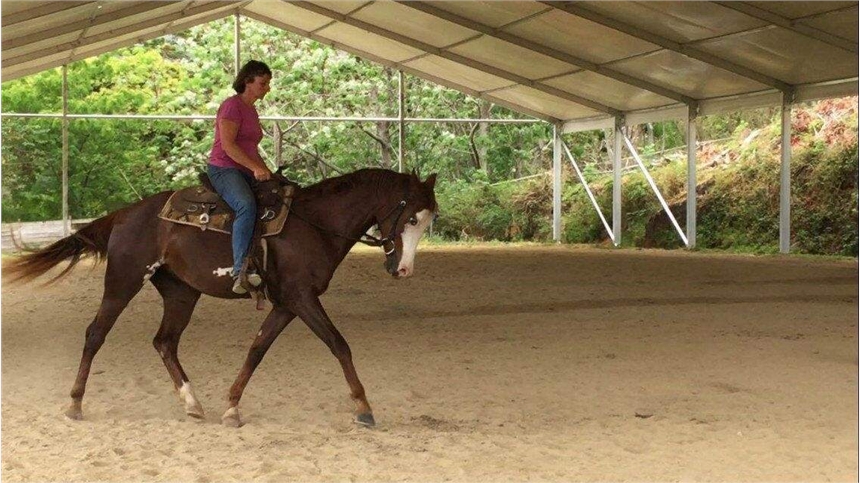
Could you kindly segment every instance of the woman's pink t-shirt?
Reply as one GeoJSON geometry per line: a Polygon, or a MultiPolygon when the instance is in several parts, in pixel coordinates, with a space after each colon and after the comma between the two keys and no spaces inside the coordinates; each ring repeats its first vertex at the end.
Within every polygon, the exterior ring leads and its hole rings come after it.
{"type": "Polygon", "coordinates": [[[239,127],[235,141],[238,147],[249,157],[253,159],[262,160],[257,147],[263,136],[262,128],[260,123],[258,114],[254,106],[250,106],[243,102],[239,95],[234,95],[223,102],[219,108],[216,117],[214,144],[209,159],[209,163],[217,167],[238,168],[251,174],[251,170],[235,162],[224,150],[222,146],[219,125],[220,120],[225,119],[237,123],[239,127]]]}

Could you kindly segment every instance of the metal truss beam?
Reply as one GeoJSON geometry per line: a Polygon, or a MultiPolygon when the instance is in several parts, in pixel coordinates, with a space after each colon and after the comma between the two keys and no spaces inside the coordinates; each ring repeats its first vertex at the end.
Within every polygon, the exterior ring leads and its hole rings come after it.
{"type": "Polygon", "coordinates": [[[687,45],[676,42],[634,26],[630,25],[608,17],[571,2],[560,2],[542,1],[545,4],[626,34],[657,45],[667,50],[682,54],[688,57],[720,68],[740,76],[745,77],[784,92],[792,92],[793,86],[780,80],[687,45]]]}
{"type": "Polygon", "coordinates": [[[618,81],[689,105],[695,104],[696,100],[683,94],[632,76],[610,69],[606,67],[531,41],[504,31],[503,29],[496,29],[487,25],[464,18],[425,2],[397,0],[400,4],[435,16],[456,24],[482,33],[487,36],[508,42],[528,50],[542,54],[555,59],[618,81]]]}
{"type": "Polygon", "coordinates": [[[249,11],[244,11],[243,15],[269,25],[280,28],[301,36],[306,37],[339,50],[344,51],[386,67],[402,71],[446,87],[454,89],[474,97],[484,99],[499,105],[531,116],[537,119],[552,123],[558,122],[560,120],[525,107],[450,81],[436,77],[400,63],[388,60],[339,42],[334,41],[317,33],[312,33],[249,11]]]}
{"type": "MultiPolygon", "coordinates": [[[[90,45],[121,36],[148,29],[162,24],[166,20],[171,22],[166,29],[160,30],[154,33],[141,36],[139,41],[148,40],[165,34],[183,30],[190,26],[188,22],[182,22],[188,18],[215,11],[217,14],[203,17],[198,23],[204,23],[222,16],[224,10],[234,10],[242,5],[226,2],[213,2],[190,8],[189,9],[102,33],[33,52],[12,57],[6,52],[7,45],[3,44],[4,50],[2,64],[4,68],[39,59],[70,49],[78,49],[90,45]]],[[[110,44],[110,48],[98,49],[97,53],[87,52],[82,56],[73,54],[68,61],[69,62],[116,49],[119,46],[126,45],[127,41],[110,44]]],[[[27,73],[41,71],[42,67],[38,66],[27,70],[27,73]]],[[[25,74],[16,74],[15,78],[25,74]]]]}
{"type": "Polygon", "coordinates": [[[613,115],[622,115],[621,111],[592,100],[531,80],[527,78],[436,47],[412,38],[354,18],[350,17],[309,2],[301,1],[299,2],[289,2],[290,4],[344,23],[400,43],[487,73],[581,105],[597,111],[613,115]]]}
{"type": "Polygon", "coordinates": [[[805,24],[799,21],[795,21],[781,16],[745,2],[737,2],[717,1],[716,3],[724,7],[744,14],[757,19],[782,28],[828,44],[856,54],[858,53],[858,43],[831,34],[805,24]]]}

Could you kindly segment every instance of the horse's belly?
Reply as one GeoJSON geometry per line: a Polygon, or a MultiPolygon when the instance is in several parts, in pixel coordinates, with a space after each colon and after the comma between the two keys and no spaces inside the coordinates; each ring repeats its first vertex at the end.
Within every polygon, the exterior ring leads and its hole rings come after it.
{"type": "Polygon", "coordinates": [[[206,294],[220,297],[235,296],[231,291],[232,283],[232,269],[233,263],[231,235],[203,230],[189,226],[174,224],[169,229],[169,234],[164,253],[164,263],[176,276],[196,289],[206,294]]]}

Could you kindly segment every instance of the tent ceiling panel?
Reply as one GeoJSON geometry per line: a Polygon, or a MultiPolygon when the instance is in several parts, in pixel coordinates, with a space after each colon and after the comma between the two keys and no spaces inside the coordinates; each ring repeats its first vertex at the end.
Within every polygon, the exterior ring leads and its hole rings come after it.
{"type": "Polygon", "coordinates": [[[829,46],[818,40],[801,38],[784,29],[771,27],[739,35],[705,42],[699,45],[700,49],[721,57],[732,56],[737,63],[792,84],[803,84],[826,81],[857,75],[857,54],[829,46]]]}
{"type": "Polygon", "coordinates": [[[588,71],[584,71],[544,81],[546,84],[583,97],[595,99],[597,101],[623,111],[645,109],[665,106],[676,103],[673,100],[588,71]]]}
{"type": "Polygon", "coordinates": [[[603,63],[653,51],[660,47],[650,43],[612,30],[606,27],[555,9],[504,30],[529,40],[545,45],[557,50],[597,63],[603,63]]]}
{"type": "Polygon", "coordinates": [[[551,77],[572,72],[579,69],[574,66],[547,56],[504,41],[483,36],[477,39],[449,49],[449,51],[533,80],[541,78],[551,77]]]}
{"type": "Polygon", "coordinates": [[[89,19],[97,7],[96,2],[54,2],[44,5],[46,14],[35,16],[27,16],[27,7],[34,2],[18,1],[7,2],[3,1],[2,6],[3,19],[2,24],[2,41],[6,43],[15,39],[19,39],[45,32],[63,25],[89,19]],[[7,13],[10,9],[12,12],[8,13],[12,18],[7,19],[7,13]]]}
{"type": "Polygon", "coordinates": [[[439,8],[476,22],[480,22],[493,28],[500,28],[549,10],[550,8],[534,2],[494,1],[490,2],[482,1],[447,1],[443,2],[434,2],[433,5],[439,8]]]}
{"type": "Polygon", "coordinates": [[[4,29],[9,26],[35,18],[52,14],[58,11],[74,8],[78,6],[87,4],[93,2],[83,1],[48,1],[42,2],[38,5],[34,5],[32,1],[9,0],[2,2],[2,26],[4,29]]]}
{"type": "MultiPolygon", "coordinates": [[[[318,5],[330,10],[346,15],[373,3],[372,1],[362,0],[336,0],[334,1],[319,1],[313,2],[318,5]]],[[[287,2],[279,2],[282,3],[289,3],[287,2]]]]}
{"type": "Polygon", "coordinates": [[[85,35],[96,35],[127,26],[144,22],[154,16],[163,17],[182,12],[189,5],[176,3],[170,3],[154,4],[150,2],[141,2],[136,5],[130,6],[126,3],[106,3],[103,8],[107,10],[99,15],[109,20],[104,22],[93,22],[91,26],[86,28],[85,35]],[[122,5],[126,5],[125,9],[122,5]]]}
{"type": "Polygon", "coordinates": [[[823,13],[841,9],[847,6],[857,5],[857,2],[834,1],[790,1],[786,2],[766,1],[753,1],[751,2],[744,2],[760,9],[765,10],[780,16],[793,20],[806,17],[819,15],[823,13]]]}
{"type": "Polygon", "coordinates": [[[206,23],[230,14],[236,10],[236,4],[231,2],[201,2],[183,12],[179,12],[171,17],[164,17],[160,19],[171,18],[171,21],[149,21],[123,28],[80,41],[57,45],[57,47],[7,60],[5,46],[3,54],[3,79],[21,77],[72,62],[115,50],[168,34],[177,33],[199,24],[206,23]]]}
{"type": "Polygon", "coordinates": [[[427,56],[405,63],[404,65],[419,71],[428,73],[437,77],[444,78],[456,83],[463,85],[478,91],[486,91],[504,88],[512,85],[511,81],[501,78],[438,56],[427,56]]]}
{"type": "MultiPolygon", "coordinates": [[[[21,72],[21,76],[45,70],[45,65],[52,66],[62,65],[68,58],[69,54],[66,52],[61,52],[48,55],[40,56],[36,59],[29,60],[14,66],[14,74],[21,72]]],[[[4,66],[4,71],[7,70],[4,66]]]]}
{"type": "MultiPolygon", "coordinates": [[[[211,20],[211,12],[215,12],[219,16],[223,16],[223,12],[234,7],[230,4],[226,4],[222,2],[210,2],[198,4],[172,14],[148,19],[141,22],[129,25],[111,24],[114,28],[108,31],[94,35],[89,32],[73,33],[65,37],[61,36],[54,38],[55,43],[46,45],[47,40],[40,45],[36,44],[24,46],[18,49],[7,49],[4,44],[3,67],[24,63],[50,56],[58,52],[67,51],[71,57],[80,52],[83,47],[94,43],[110,41],[115,42],[117,38],[156,27],[171,28],[176,25],[185,25],[192,21],[203,22],[211,20]]],[[[135,43],[133,36],[130,42],[135,43]]]]}
{"type": "Polygon", "coordinates": [[[286,2],[262,2],[256,1],[249,4],[245,9],[258,15],[272,19],[281,22],[288,23],[293,26],[305,31],[314,31],[332,22],[330,18],[293,6],[286,2]]]}
{"type": "Polygon", "coordinates": [[[697,99],[704,99],[759,91],[768,87],[757,82],[710,65],[700,61],[694,60],[677,53],[662,50],[649,55],[634,58],[613,64],[613,68],[631,75],[639,75],[656,84],[664,85],[697,99]]]}
{"type": "Polygon", "coordinates": [[[528,108],[540,112],[544,112],[554,117],[564,120],[585,117],[592,117],[599,114],[599,111],[593,110],[576,103],[555,97],[549,94],[527,87],[520,86],[495,92],[492,94],[499,98],[528,108]]]}
{"type": "Polygon", "coordinates": [[[40,51],[47,49],[59,42],[64,44],[68,42],[74,42],[80,38],[81,32],[72,32],[65,34],[51,37],[29,43],[23,44],[17,47],[4,47],[4,52],[3,59],[4,65],[10,59],[30,54],[37,53],[33,58],[37,58],[42,55],[40,51]]]}
{"type": "Polygon", "coordinates": [[[125,42],[134,41],[136,38],[143,37],[159,36],[160,32],[163,30],[163,26],[153,26],[148,28],[129,33],[116,37],[111,37],[111,38],[85,45],[75,50],[75,54],[85,56],[84,58],[91,56],[90,52],[102,52],[104,48],[119,42],[125,42]]]}
{"type": "Polygon", "coordinates": [[[824,31],[828,31],[832,34],[850,41],[856,44],[858,41],[858,26],[857,21],[859,12],[857,4],[855,4],[849,8],[842,9],[810,19],[801,21],[802,23],[811,27],[824,31]]]}
{"type": "Polygon", "coordinates": [[[798,99],[857,94],[858,2],[647,2],[435,1],[407,4],[391,1],[332,1],[294,2],[285,0],[205,1],[7,1],[2,4],[2,77],[5,81],[172,33],[237,12],[387,65],[539,117],[593,124],[595,118],[622,114],[637,121],[684,112],[687,104],[700,106],[701,111],[773,104],[785,92],[797,92],[798,99]]]}
{"type": "Polygon", "coordinates": [[[438,48],[444,48],[474,37],[479,33],[474,31],[454,24],[417,10],[391,2],[378,2],[368,6],[351,15],[352,18],[377,26],[389,31],[438,48]]]}
{"type": "Polygon", "coordinates": [[[420,50],[352,26],[340,23],[336,23],[317,32],[322,36],[340,43],[359,46],[362,50],[397,63],[420,56],[425,53],[420,50]]]}
{"type": "Polygon", "coordinates": [[[690,42],[756,28],[768,25],[763,21],[755,19],[738,12],[707,2],[687,2],[683,1],[671,2],[588,2],[588,9],[613,18],[680,43],[690,42]]]}

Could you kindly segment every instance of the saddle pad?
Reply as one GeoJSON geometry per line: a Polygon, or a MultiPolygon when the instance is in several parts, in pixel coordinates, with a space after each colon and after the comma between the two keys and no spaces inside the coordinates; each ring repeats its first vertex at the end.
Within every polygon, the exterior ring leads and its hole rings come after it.
{"type": "MultiPolygon", "coordinates": [[[[217,204],[210,201],[188,201],[198,197],[200,187],[189,187],[175,192],[167,201],[157,217],[175,223],[193,226],[205,231],[209,230],[227,234],[231,234],[234,214],[220,198],[217,204]],[[204,213],[209,217],[203,217],[204,213]]],[[[256,219],[258,224],[262,223],[261,230],[263,237],[275,235],[281,232],[288,216],[295,189],[293,185],[284,185],[279,187],[279,194],[282,202],[269,207],[259,205],[256,219]]]]}

